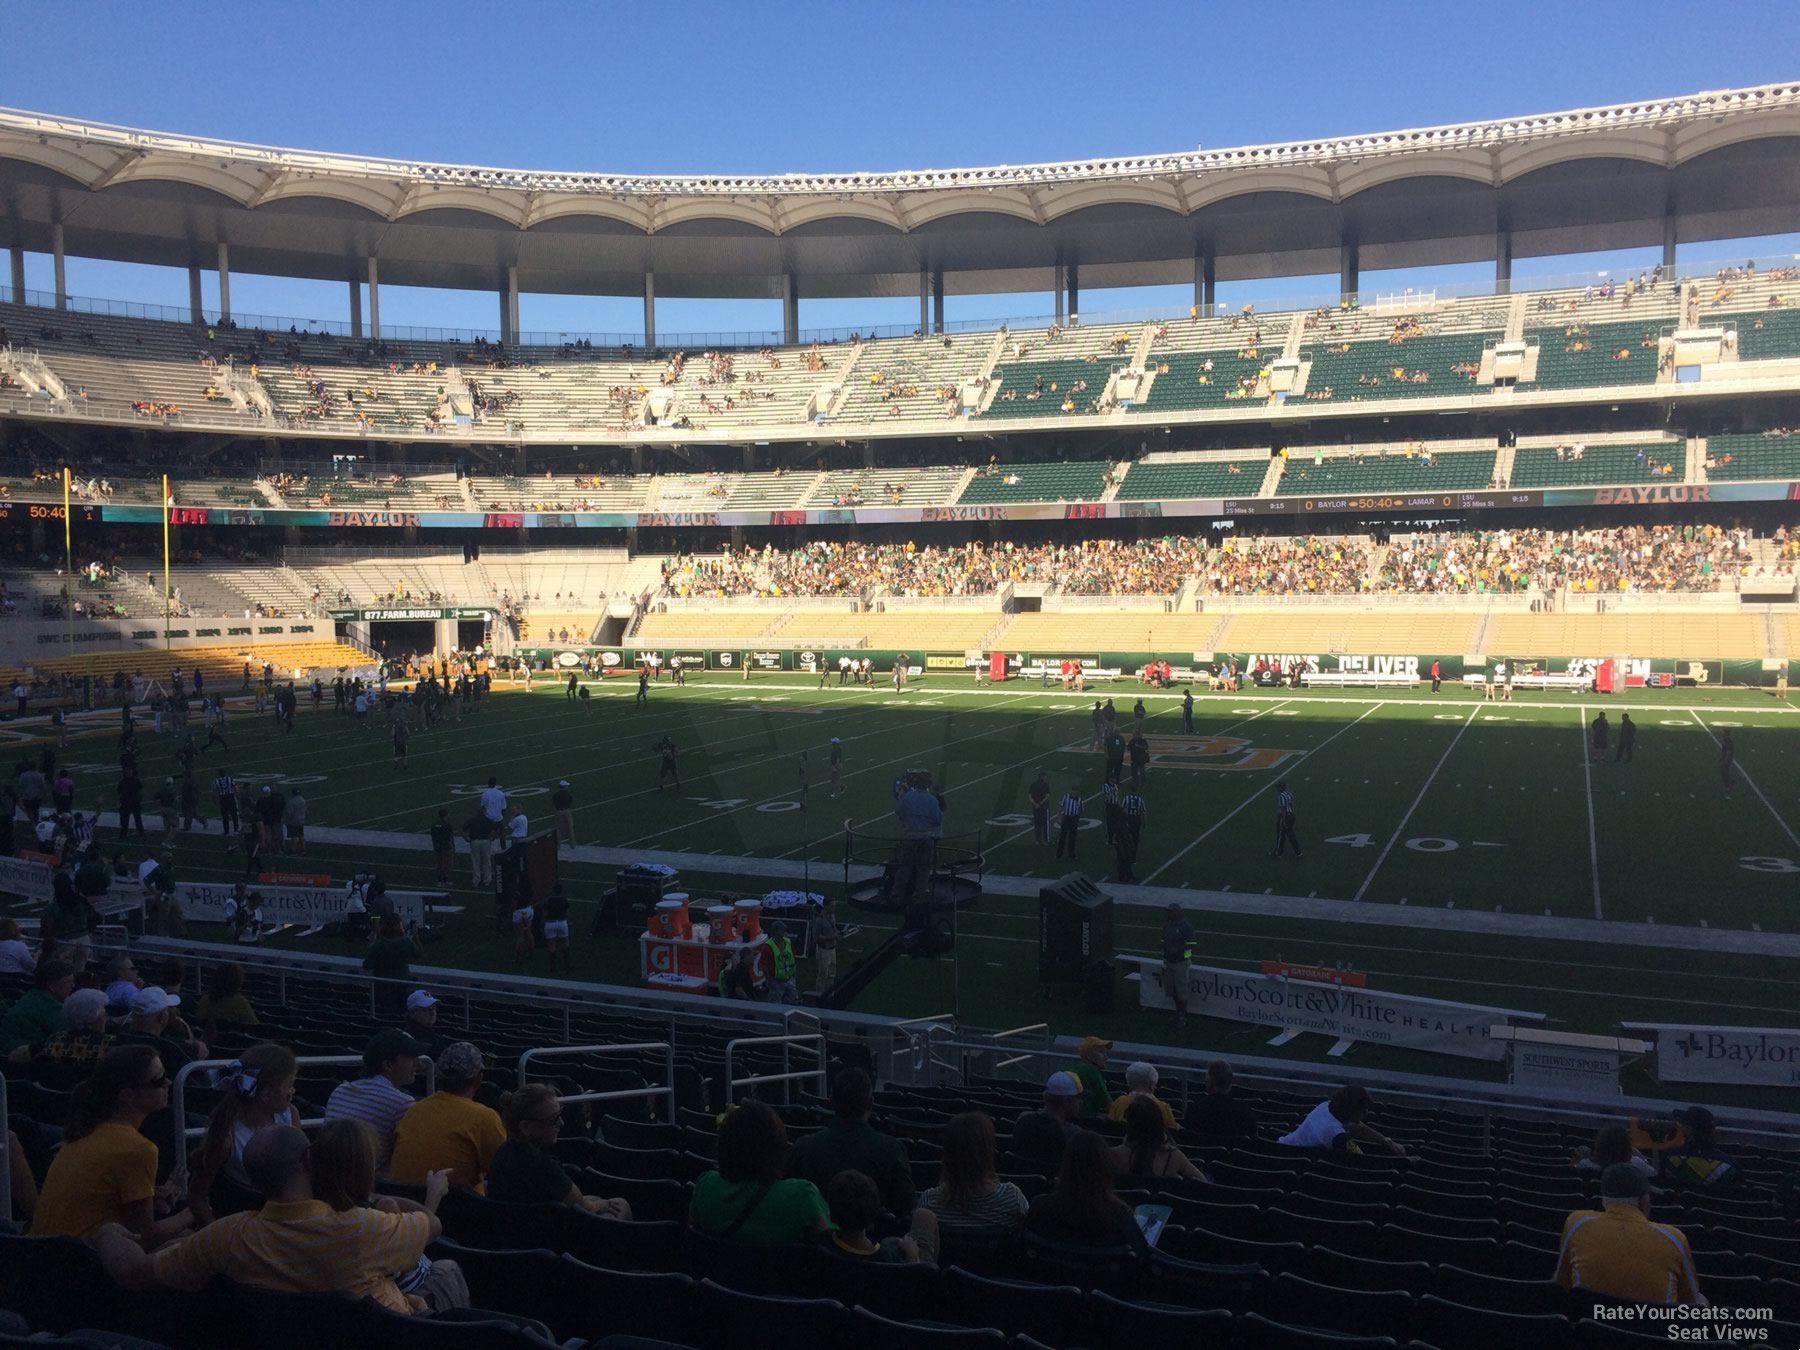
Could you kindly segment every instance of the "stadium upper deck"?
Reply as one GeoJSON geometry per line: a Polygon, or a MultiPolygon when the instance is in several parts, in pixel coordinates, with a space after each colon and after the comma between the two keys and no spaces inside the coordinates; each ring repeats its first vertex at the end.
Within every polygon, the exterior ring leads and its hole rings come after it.
{"type": "Polygon", "coordinates": [[[1299,142],[1047,164],[872,173],[662,177],[430,164],[213,141],[23,112],[0,112],[0,206],[14,249],[14,290],[23,290],[18,249],[53,255],[60,303],[66,253],[190,268],[218,268],[226,314],[233,269],[369,287],[371,336],[378,336],[381,283],[495,292],[501,341],[518,343],[520,292],[644,297],[644,345],[654,344],[656,296],[780,298],[785,341],[800,341],[799,307],[806,298],[920,295],[920,328],[943,328],[942,296],[1053,290],[1075,315],[1082,288],[1193,283],[1195,304],[1209,309],[1217,281],[1337,273],[1342,295],[1356,295],[1362,270],[1494,260],[1497,289],[1506,290],[1513,257],[1661,246],[1671,271],[1677,244],[1771,235],[1789,229],[1800,197],[1800,84],[1785,83],[1533,116],[1299,142]]]}

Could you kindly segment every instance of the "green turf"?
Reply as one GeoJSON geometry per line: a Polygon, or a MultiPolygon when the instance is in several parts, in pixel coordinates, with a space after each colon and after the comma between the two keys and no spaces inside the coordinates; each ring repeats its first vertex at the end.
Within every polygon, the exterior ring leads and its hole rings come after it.
{"type": "MultiPolygon", "coordinates": [[[[1147,732],[1164,752],[1146,783],[1150,815],[1137,875],[1160,886],[1487,911],[1792,932],[1800,927],[1800,710],[1750,690],[1675,690],[1604,700],[1539,693],[1492,705],[1466,693],[1252,692],[1199,699],[1193,739],[1179,737],[1179,695],[1148,695],[1147,732]],[[1635,763],[1587,762],[1582,728],[1598,706],[1640,723],[1635,763]],[[1305,857],[1270,860],[1273,783],[1284,775],[1296,792],[1305,857]],[[1747,780],[1721,788],[1712,730],[1733,723],[1747,780]]],[[[246,714],[233,718],[230,752],[201,761],[302,784],[313,825],[422,833],[442,804],[460,820],[491,773],[547,828],[549,791],[561,776],[574,782],[581,842],[718,855],[717,865],[683,878],[695,895],[792,885],[737,874],[735,856],[813,858],[820,884],[839,879],[844,821],[885,829],[896,773],[926,767],[948,791],[950,829],[982,829],[991,872],[1049,877],[1066,869],[1030,836],[1025,788],[1041,765],[1058,793],[1073,781],[1095,797],[1101,760],[1087,748],[1089,700],[1031,686],[981,690],[941,676],[909,691],[816,688],[793,675],[654,688],[643,710],[626,683],[604,685],[587,707],[565,702],[560,687],[498,693],[480,715],[414,740],[407,770],[393,771],[386,735],[330,713],[303,713],[292,736],[246,714]],[[666,732],[681,746],[682,788],[658,792],[651,742],[666,732]],[[846,793],[830,797],[825,756],[832,735],[845,742],[846,793]],[[800,792],[800,751],[807,750],[809,791],[800,792]]],[[[1545,1013],[1556,1024],[1600,1031],[1626,1020],[1688,1019],[1756,1025],[1800,1023],[1790,992],[1798,963],[1780,959],[1238,914],[1199,914],[1204,959],[1241,966],[1272,957],[1353,965],[1380,987],[1545,1013]]],[[[960,917],[959,960],[896,962],[856,1005],[910,1016],[958,1009],[967,1022],[998,1027],[1047,1020],[1060,1030],[1097,1022],[1077,1007],[1043,1003],[1036,984],[1034,902],[990,895],[960,917]]],[[[467,905],[429,956],[433,963],[512,970],[514,961],[458,863],[458,898],[467,905]]],[[[314,844],[309,867],[342,875],[372,864],[400,888],[430,882],[426,853],[314,844]]],[[[576,976],[632,983],[639,967],[635,941],[578,942],[576,976]]],[[[68,747],[87,806],[114,778],[111,735],[94,735],[68,747]]],[[[178,870],[187,875],[236,875],[217,835],[182,837],[178,870]]],[[[1132,986],[1121,984],[1119,1011],[1100,1022],[1120,1035],[1166,1037],[1166,1024],[1136,1009],[1132,986]]],[[[578,906],[592,905],[616,868],[564,862],[578,906]]],[[[1120,950],[1152,949],[1154,913],[1129,907],[1119,913],[1120,950]]],[[[1264,1033],[1223,1023],[1193,1032],[1208,1044],[1260,1049],[1264,1033]]],[[[1081,835],[1081,868],[1102,877],[1110,862],[1098,824],[1081,835]]],[[[152,784],[173,764],[167,737],[147,736],[143,767],[152,784]]],[[[846,964],[884,938],[889,921],[874,917],[846,947],[846,964]]],[[[1127,720],[1137,686],[1109,691],[1127,720]]]]}

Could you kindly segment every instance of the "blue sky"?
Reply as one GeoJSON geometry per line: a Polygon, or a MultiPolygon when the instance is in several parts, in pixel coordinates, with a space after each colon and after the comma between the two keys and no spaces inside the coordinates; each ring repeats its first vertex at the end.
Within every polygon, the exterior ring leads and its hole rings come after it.
{"type": "MultiPolygon", "coordinates": [[[[272,1],[222,10],[182,5],[8,0],[0,101],[13,107],[286,146],[510,166],[672,173],[822,171],[1023,162],[1339,135],[1628,100],[1800,77],[1800,4],[1742,0],[1712,9],[1653,0],[1463,7],[1398,3],[1255,5],[1069,3],[687,3],[676,7],[536,2],[386,6],[272,1]]],[[[233,274],[234,311],[344,320],[347,301],[342,286],[233,274]]],[[[185,274],[71,258],[71,293],[186,306],[185,274]]],[[[637,300],[522,296],[524,330],[613,331],[641,326],[637,300]]],[[[494,328],[492,296],[382,288],[383,323],[494,328]]],[[[657,307],[661,332],[778,326],[775,303],[664,300],[657,307]]],[[[805,328],[917,322],[916,300],[802,302],[805,328]]],[[[950,319],[1048,313],[1047,296],[950,298],[950,319]]],[[[1515,278],[1644,265],[1655,257],[1516,259],[1515,278]]],[[[1322,296],[1336,280],[1296,279],[1221,288],[1221,300],[1322,296]]],[[[1085,293],[1083,312],[1186,306],[1175,291],[1085,293]]],[[[1471,284],[1491,280],[1491,267],[1384,280],[1471,284]]],[[[49,288],[48,259],[32,257],[27,286],[49,288]]],[[[1703,244],[1692,260],[1740,251],[1703,244]]]]}

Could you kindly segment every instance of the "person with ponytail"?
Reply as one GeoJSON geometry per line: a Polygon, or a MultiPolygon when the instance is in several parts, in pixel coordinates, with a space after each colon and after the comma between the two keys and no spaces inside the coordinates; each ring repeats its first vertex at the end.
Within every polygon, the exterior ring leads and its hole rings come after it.
{"type": "Polygon", "coordinates": [[[297,1125],[291,1106],[297,1073],[297,1058],[286,1046],[264,1042],[249,1048],[221,1073],[222,1096],[210,1114],[204,1141],[194,1166],[189,1204],[200,1223],[211,1222],[214,1216],[211,1194],[215,1180],[221,1177],[244,1192],[254,1189],[242,1163],[244,1148],[256,1132],[274,1125],[297,1125]]]}
{"type": "Polygon", "coordinates": [[[178,1176],[159,1194],[156,1179],[158,1156],[156,1145],[139,1131],[145,1120],[168,1105],[170,1081],[154,1048],[133,1044],[110,1050],[72,1094],[66,1121],[65,1142],[50,1167],[32,1219],[32,1234],[87,1237],[109,1222],[122,1225],[146,1248],[154,1247],[192,1226],[193,1216],[185,1209],[159,1221],[156,1216],[158,1198],[171,1202],[179,1186],[178,1176]]]}

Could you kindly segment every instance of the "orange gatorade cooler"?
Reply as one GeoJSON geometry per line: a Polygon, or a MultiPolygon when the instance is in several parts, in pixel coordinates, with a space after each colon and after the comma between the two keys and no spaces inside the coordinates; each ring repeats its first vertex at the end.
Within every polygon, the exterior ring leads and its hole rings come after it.
{"type": "Polygon", "coordinates": [[[716,944],[730,943],[736,935],[735,911],[731,905],[721,904],[708,907],[707,912],[710,928],[709,941],[716,944]]]}
{"type": "Polygon", "coordinates": [[[762,908],[762,901],[751,898],[738,900],[735,905],[736,916],[736,932],[739,939],[746,942],[752,942],[761,936],[760,916],[762,908]]]}
{"type": "Polygon", "coordinates": [[[692,939],[692,927],[687,905],[688,897],[686,893],[671,892],[655,904],[652,919],[656,935],[665,938],[692,939]]]}

